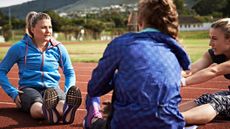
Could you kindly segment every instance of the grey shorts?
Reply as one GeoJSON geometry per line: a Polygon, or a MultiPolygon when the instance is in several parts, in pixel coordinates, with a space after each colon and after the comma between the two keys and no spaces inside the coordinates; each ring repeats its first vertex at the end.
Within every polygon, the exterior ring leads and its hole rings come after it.
{"type": "Polygon", "coordinates": [[[226,115],[224,116],[230,117],[230,92],[229,90],[227,91],[222,91],[211,94],[205,94],[201,96],[197,99],[194,102],[198,105],[207,104],[207,103],[211,105],[214,109],[215,111],[221,115],[226,115]]]}
{"type": "MultiPolygon", "coordinates": [[[[21,109],[26,112],[30,112],[30,107],[36,102],[38,102],[43,103],[43,99],[44,91],[47,89],[45,88],[35,88],[30,87],[21,89],[24,93],[19,95],[20,96],[22,108],[21,109]]],[[[58,94],[59,101],[60,100],[65,100],[65,94],[61,89],[57,87],[58,88],[54,88],[58,94]]]]}

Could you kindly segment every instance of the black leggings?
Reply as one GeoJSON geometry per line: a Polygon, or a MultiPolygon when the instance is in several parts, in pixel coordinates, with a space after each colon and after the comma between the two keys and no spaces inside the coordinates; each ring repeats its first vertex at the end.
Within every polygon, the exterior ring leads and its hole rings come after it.
{"type": "Polygon", "coordinates": [[[195,103],[198,105],[207,104],[207,103],[211,105],[214,109],[217,112],[222,115],[224,115],[228,117],[230,117],[230,92],[229,90],[227,91],[222,91],[211,94],[204,94],[197,99],[196,98],[195,103]]]}

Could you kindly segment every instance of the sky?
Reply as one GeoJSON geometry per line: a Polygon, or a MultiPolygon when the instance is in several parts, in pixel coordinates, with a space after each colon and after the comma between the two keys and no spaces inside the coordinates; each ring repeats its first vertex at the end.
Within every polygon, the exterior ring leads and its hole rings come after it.
{"type": "Polygon", "coordinates": [[[0,0],[0,8],[3,7],[7,7],[13,5],[20,4],[24,2],[33,1],[31,0],[0,0]]]}

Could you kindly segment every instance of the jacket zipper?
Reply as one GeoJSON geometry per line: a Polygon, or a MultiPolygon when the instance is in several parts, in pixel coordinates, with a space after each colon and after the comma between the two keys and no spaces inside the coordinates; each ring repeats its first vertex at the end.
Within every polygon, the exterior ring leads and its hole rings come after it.
{"type": "Polygon", "coordinates": [[[41,76],[41,81],[45,87],[44,80],[44,73],[43,69],[44,63],[44,52],[42,52],[42,60],[40,70],[42,75],[41,76]]]}

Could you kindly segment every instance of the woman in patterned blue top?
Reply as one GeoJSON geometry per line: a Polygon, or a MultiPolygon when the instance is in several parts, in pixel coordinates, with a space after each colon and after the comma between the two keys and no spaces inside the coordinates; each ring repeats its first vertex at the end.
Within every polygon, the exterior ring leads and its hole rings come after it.
{"type": "MultiPolygon", "coordinates": [[[[217,21],[212,24],[209,32],[210,40],[209,45],[211,48],[205,53],[204,53],[203,57],[191,65],[191,70],[187,72],[184,76],[187,78],[183,80],[183,85],[190,85],[204,82],[218,76],[223,75],[228,79],[230,79],[230,60],[229,62],[230,56],[230,18],[225,18],[217,21]]],[[[226,91],[221,91],[216,93],[210,94],[205,94],[200,97],[194,101],[188,102],[181,105],[180,104],[180,108],[187,124],[204,124],[209,122],[215,118],[218,114],[230,117],[230,91],[228,90],[226,91]]]]}
{"type": "Polygon", "coordinates": [[[97,66],[92,73],[92,77],[88,84],[88,96],[86,102],[87,114],[85,118],[84,128],[91,129],[101,128],[122,129],[183,129],[185,123],[183,118],[178,109],[178,105],[181,101],[180,90],[181,68],[185,70],[189,68],[190,62],[187,55],[178,42],[178,14],[172,0],[140,0],[138,8],[138,23],[141,31],[136,33],[128,33],[118,37],[109,43],[104,53],[97,66]],[[108,125],[106,128],[99,111],[99,98],[95,97],[103,95],[113,90],[113,94],[111,118],[107,121],[108,125]]]}

